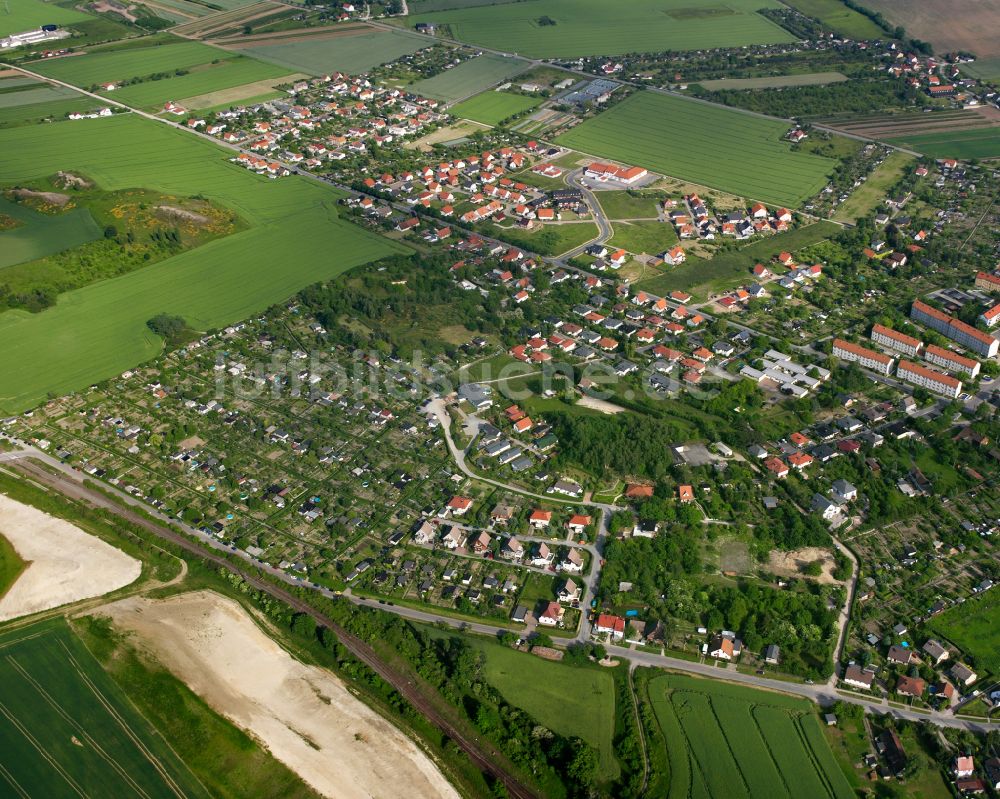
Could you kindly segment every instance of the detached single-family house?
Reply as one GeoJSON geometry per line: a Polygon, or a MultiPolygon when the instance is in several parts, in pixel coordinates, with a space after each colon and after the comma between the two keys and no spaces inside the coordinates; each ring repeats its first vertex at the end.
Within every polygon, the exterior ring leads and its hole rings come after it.
{"type": "Polygon", "coordinates": [[[901,665],[907,665],[911,662],[913,654],[909,648],[898,645],[894,645],[889,648],[887,659],[890,663],[901,665]]]}
{"type": "Polygon", "coordinates": [[[965,685],[970,685],[978,679],[978,675],[965,665],[961,663],[956,663],[951,669],[949,673],[955,682],[965,685]]]}
{"type": "Polygon", "coordinates": [[[902,696],[915,697],[920,698],[926,689],[926,684],[924,680],[918,677],[902,676],[898,678],[896,685],[896,693],[902,696]]]}
{"type": "Polygon", "coordinates": [[[581,593],[581,587],[571,578],[566,578],[557,590],[557,597],[560,602],[569,603],[579,601],[581,593]]]}
{"type": "Polygon", "coordinates": [[[577,573],[581,572],[583,567],[583,560],[582,556],[578,550],[574,548],[570,548],[560,562],[558,567],[563,571],[577,573]]]}
{"type": "Polygon", "coordinates": [[[874,672],[867,670],[856,664],[851,664],[846,668],[843,679],[843,682],[851,686],[867,690],[871,689],[875,676],[874,672]]]}
{"type": "Polygon", "coordinates": [[[937,665],[949,658],[949,651],[940,643],[934,639],[929,639],[922,648],[922,650],[933,664],[937,665]]]}
{"type": "Polygon", "coordinates": [[[624,638],[625,630],[625,622],[624,618],[608,614],[598,614],[594,624],[593,630],[595,634],[607,634],[612,641],[619,641],[624,638]]]}
{"type": "Polygon", "coordinates": [[[545,603],[540,611],[537,615],[539,624],[547,626],[555,626],[563,621],[565,610],[558,602],[552,601],[545,603]]]}

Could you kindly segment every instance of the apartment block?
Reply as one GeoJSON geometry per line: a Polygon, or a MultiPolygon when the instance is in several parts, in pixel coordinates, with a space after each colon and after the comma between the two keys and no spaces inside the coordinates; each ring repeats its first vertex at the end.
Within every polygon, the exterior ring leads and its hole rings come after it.
{"type": "Polygon", "coordinates": [[[928,345],[924,353],[924,357],[928,362],[952,372],[960,372],[966,374],[970,379],[974,379],[978,374],[980,369],[980,362],[934,345],[928,345]]]}
{"type": "Polygon", "coordinates": [[[1000,341],[985,333],[951,316],[916,299],[911,306],[911,318],[937,331],[966,348],[984,357],[995,357],[1000,349],[1000,341]]]}
{"type": "Polygon", "coordinates": [[[872,341],[884,347],[901,352],[912,357],[917,357],[924,345],[920,340],[879,324],[875,324],[872,329],[871,334],[872,341]]]}
{"type": "Polygon", "coordinates": [[[842,339],[834,339],[832,351],[834,356],[845,361],[858,363],[863,367],[885,375],[891,374],[893,362],[893,358],[889,356],[860,346],[842,339]]]}
{"type": "Polygon", "coordinates": [[[925,388],[931,391],[954,399],[958,397],[962,390],[962,382],[958,379],[921,365],[906,361],[900,361],[897,369],[896,376],[905,381],[925,388]]]}

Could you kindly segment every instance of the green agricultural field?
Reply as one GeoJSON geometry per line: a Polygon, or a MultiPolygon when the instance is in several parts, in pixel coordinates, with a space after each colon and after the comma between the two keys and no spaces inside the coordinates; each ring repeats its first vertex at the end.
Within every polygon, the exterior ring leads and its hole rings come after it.
{"type": "Polygon", "coordinates": [[[362,73],[428,46],[427,38],[403,32],[369,29],[355,35],[340,35],[328,38],[316,37],[285,44],[258,44],[238,51],[259,59],[294,70],[314,75],[323,75],[338,71],[356,74],[362,73]]]}
{"type": "Polygon", "coordinates": [[[655,294],[664,295],[674,290],[687,291],[700,300],[751,281],[751,270],[754,264],[760,262],[766,263],[781,251],[794,252],[830,237],[841,229],[837,225],[824,221],[805,226],[792,231],[767,237],[735,250],[723,252],[708,260],[690,258],[684,263],[659,276],[640,282],[639,287],[655,294]]]}
{"type": "Polygon", "coordinates": [[[134,708],[61,619],[16,630],[0,636],[0,678],[5,688],[0,706],[0,742],[4,755],[0,768],[0,783],[6,796],[139,796],[168,799],[209,796],[207,791],[149,723],[134,708]]]}
{"type": "Polygon", "coordinates": [[[915,150],[931,158],[984,159],[1000,157],[1000,126],[913,135],[886,139],[889,143],[915,150]]]}
{"type": "Polygon", "coordinates": [[[594,746],[600,754],[601,779],[614,779],[620,771],[614,755],[613,737],[615,725],[615,691],[614,678],[610,673],[571,666],[549,661],[475,638],[468,638],[469,642],[483,650],[486,656],[484,676],[510,703],[527,711],[541,724],[562,735],[579,737],[594,746]]]}
{"type": "Polygon", "coordinates": [[[200,43],[166,39],[165,43],[147,47],[138,47],[94,52],[76,56],[32,62],[30,68],[40,74],[83,87],[147,76],[157,73],[172,73],[178,69],[187,69],[216,61],[237,58],[236,54],[220,50],[200,43]]]}
{"type": "Polygon", "coordinates": [[[928,626],[931,632],[953,643],[963,654],[962,659],[968,656],[972,661],[969,665],[981,673],[985,669],[995,676],[1000,675],[1000,594],[993,590],[953,608],[931,620],[928,626]]]}
{"type": "Polygon", "coordinates": [[[838,221],[853,222],[880,207],[888,191],[902,176],[906,170],[915,160],[913,156],[899,151],[893,151],[886,158],[867,178],[865,182],[851,194],[847,200],[836,208],[834,218],[838,221]]]}
{"type": "Polygon", "coordinates": [[[9,108],[42,103],[48,103],[67,99],[80,98],[80,94],[68,88],[38,83],[33,86],[24,86],[21,90],[0,92],[0,110],[9,108]]]}
{"type": "Polygon", "coordinates": [[[4,596],[24,569],[26,565],[12,545],[6,538],[0,535],[0,597],[4,596]]]}
{"type": "Polygon", "coordinates": [[[860,13],[849,8],[840,0],[788,0],[788,5],[805,14],[820,20],[824,24],[836,32],[848,37],[859,39],[879,38],[885,36],[885,32],[869,18],[860,13]]]}
{"type": "Polygon", "coordinates": [[[87,14],[43,0],[8,0],[0,6],[0,37],[14,33],[25,32],[47,24],[70,25],[75,22],[82,22],[94,19],[87,14]]]}
{"type": "Polygon", "coordinates": [[[671,796],[788,797],[808,796],[812,799],[850,799],[854,794],[845,775],[837,763],[819,725],[815,707],[807,701],[719,682],[672,674],[655,677],[647,683],[649,700],[666,743],[671,796]]]}
{"type": "Polygon", "coordinates": [[[408,88],[417,94],[450,102],[464,98],[503,82],[524,71],[530,66],[527,62],[490,54],[484,54],[430,78],[413,83],[408,88]]]}
{"type": "Polygon", "coordinates": [[[726,3],[696,4],[688,0],[633,0],[611,3],[601,0],[526,0],[526,2],[455,8],[434,13],[411,10],[410,23],[431,22],[445,26],[454,38],[466,42],[535,58],[574,58],[579,56],[743,46],[753,44],[791,42],[794,38],[785,30],[756,12],[760,9],[782,7],[774,0],[730,0],[726,3]]]}
{"type": "Polygon", "coordinates": [[[544,98],[496,91],[487,91],[448,109],[453,115],[493,126],[512,116],[523,113],[540,105],[544,98]]]}
{"type": "Polygon", "coordinates": [[[708,91],[727,90],[749,90],[767,88],[777,88],[826,84],[843,82],[849,79],[840,72],[820,72],[751,78],[727,78],[712,80],[699,81],[698,85],[708,91]]]}
{"type": "Polygon", "coordinates": [[[0,372],[0,406],[6,413],[30,407],[50,392],[64,393],[114,375],[159,353],[163,343],[146,329],[146,321],[160,312],[180,314],[197,330],[223,326],[284,300],[306,285],[332,277],[353,267],[406,249],[339,219],[334,205],[340,194],[320,184],[300,178],[267,180],[228,162],[229,153],[204,139],[129,114],[112,118],[0,131],[0,173],[12,181],[35,179],[70,169],[98,182],[103,190],[142,187],[180,196],[201,195],[239,214],[252,227],[143,269],[62,295],[55,307],[34,315],[12,310],[0,316],[0,335],[5,345],[4,369],[0,372]]]}
{"type": "Polygon", "coordinates": [[[0,232],[0,282],[3,281],[5,267],[38,259],[54,253],[69,249],[99,238],[102,234],[89,210],[79,207],[56,215],[43,214],[0,196],[0,214],[16,219],[21,224],[11,229],[0,232]]]}
{"type": "Polygon", "coordinates": [[[100,105],[96,100],[81,96],[73,99],[65,99],[27,105],[10,106],[5,108],[0,108],[0,128],[29,124],[48,119],[59,120],[63,119],[69,114],[75,112],[87,113],[96,110],[100,105]]]}
{"type": "Polygon", "coordinates": [[[280,78],[290,74],[286,68],[248,58],[240,57],[200,67],[183,76],[139,83],[119,88],[106,95],[133,107],[154,109],[171,100],[182,100],[268,79],[280,78]]]}
{"type": "Polygon", "coordinates": [[[556,142],[592,155],[616,159],[688,181],[748,198],[775,204],[799,205],[822,189],[837,161],[808,153],[794,152],[782,137],[789,129],[789,124],[691,100],[646,91],[636,93],[599,115],[580,124],[558,138],[556,142]]]}
{"type": "Polygon", "coordinates": [[[980,58],[971,64],[962,64],[961,70],[967,73],[982,80],[995,81],[1000,80],[1000,57],[992,58],[980,58]]]}

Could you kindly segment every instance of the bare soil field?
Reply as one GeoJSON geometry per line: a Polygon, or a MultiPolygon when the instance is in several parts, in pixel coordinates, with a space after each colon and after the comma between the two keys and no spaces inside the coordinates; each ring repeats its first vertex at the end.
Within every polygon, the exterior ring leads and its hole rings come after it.
{"type": "Polygon", "coordinates": [[[806,565],[817,560],[822,561],[822,573],[817,577],[809,578],[825,584],[836,584],[840,583],[831,575],[835,565],[833,550],[815,547],[808,547],[802,549],[784,552],[779,550],[774,550],[770,552],[767,570],[779,576],[786,576],[803,577],[802,570],[806,565]]]}
{"type": "Polygon", "coordinates": [[[310,77],[302,73],[295,73],[275,78],[270,78],[208,93],[182,99],[177,102],[185,108],[194,109],[212,108],[226,104],[237,104],[243,101],[262,96],[274,90],[275,86],[292,82],[310,77]]]}
{"type": "Polygon", "coordinates": [[[0,494],[0,532],[28,565],[0,601],[0,621],[5,621],[107,593],[130,584],[141,575],[141,563],[98,538],[88,534],[64,520],[52,516],[0,494]]]}
{"type": "Polygon", "coordinates": [[[1000,110],[990,107],[982,107],[973,109],[926,113],[883,114],[839,120],[835,119],[827,120],[823,124],[848,133],[875,138],[887,138],[989,128],[1000,124],[1000,110]]]}
{"type": "Polygon", "coordinates": [[[136,642],[173,672],[212,707],[259,740],[277,757],[323,795],[338,799],[393,799],[404,795],[411,799],[458,799],[458,795],[427,756],[408,737],[351,694],[339,679],[326,670],[298,662],[260,629],[249,614],[237,603],[207,590],[156,600],[134,597],[101,607],[99,612],[110,616],[116,625],[134,634],[136,642]]]}
{"type": "Polygon", "coordinates": [[[444,143],[466,137],[477,131],[489,129],[489,126],[467,120],[439,128],[419,139],[404,142],[403,147],[407,149],[413,149],[429,153],[432,145],[444,143]]]}
{"type": "Polygon", "coordinates": [[[1000,38],[998,34],[996,21],[1000,18],[1000,0],[919,0],[866,0],[865,5],[884,14],[892,23],[904,26],[909,35],[932,43],[937,53],[959,50],[969,51],[981,58],[1000,56],[1000,38]]]}

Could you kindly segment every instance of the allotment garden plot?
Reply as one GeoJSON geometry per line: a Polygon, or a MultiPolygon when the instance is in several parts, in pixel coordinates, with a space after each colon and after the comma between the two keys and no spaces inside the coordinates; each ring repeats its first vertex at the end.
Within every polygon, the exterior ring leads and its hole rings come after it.
{"type": "Polygon", "coordinates": [[[794,152],[782,137],[790,129],[788,124],[694,101],[651,92],[639,92],[557,138],[557,142],[589,154],[615,159],[695,183],[764,202],[798,206],[823,188],[837,161],[808,153],[794,152]]]}
{"type": "Polygon", "coordinates": [[[162,344],[146,327],[147,320],[163,312],[181,315],[197,330],[221,327],[284,300],[303,287],[404,248],[339,219],[334,205],[340,195],[327,187],[293,177],[271,181],[228,162],[229,153],[207,141],[128,114],[116,117],[0,131],[0,173],[12,181],[40,178],[66,169],[83,174],[108,190],[143,187],[183,197],[200,194],[241,215],[250,228],[128,274],[61,295],[56,306],[35,315],[16,311],[0,314],[0,335],[5,345],[4,369],[0,371],[0,407],[6,412],[28,408],[50,392],[64,393],[116,374],[158,353],[162,344]]]}
{"type": "Polygon", "coordinates": [[[780,8],[780,4],[772,0],[731,0],[698,5],[688,0],[629,0],[625,2],[607,2],[603,0],[529,0],[525,2],[453,7],[449,10],[425,13],[418,8],[411,11],[411,23],[434,22],[458,40],[534,58],[571,58],[580,56],[744,46],[754,44],[792,42],[792,35],[757,12],[760,8],[780,8]]]}
{"type": "Polygon", "coordinates": [[[148,799],[209,796],[207,792],[147,721],[138,713],[62,620],[23,628],[0,636],[0,680],[5,687],[0,704],[0,793],[6,796],[142,796],[148,799]]]}
{"type": "Polygon", "coordinates": [[[669,763],[671,796],[779,797],[821,799],[850,799],[854,793],[837,763],[819,724],[814,705],[784,695],[672,674],[652,678],[648,684],[649,698],[665,741],[669,763]]]}

